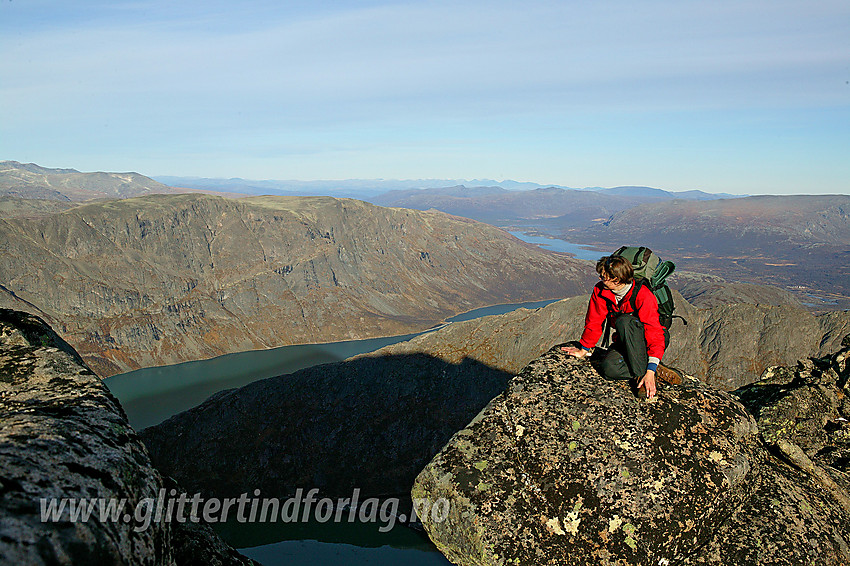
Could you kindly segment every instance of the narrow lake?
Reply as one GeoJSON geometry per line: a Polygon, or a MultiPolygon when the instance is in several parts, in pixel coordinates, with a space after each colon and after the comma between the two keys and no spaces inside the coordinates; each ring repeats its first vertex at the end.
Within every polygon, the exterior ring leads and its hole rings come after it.
{"type": "Polygon", "coordinates": [[[549,250],[574,254],[577,259],[581,259],[595,261],[611,252],[605,252],[597,250],[583,244],[573,244],[560,239],[527,235],[521,231],[509,231],[510,234],[526,242],[536,244],[549,250]]]}
{"type": "MultiPolygon", "coordinates": [[[[121,403],[132,426],[137,430],[159,423],[173,415],[198,405],[213,394],[223,390],[244,386],[254,381],[288,373],[319,364],[341,361],[355,355],[374,351],[382,347],[407,340],[422,333],[330,343],[296,345],[228,354],[214,358],[172,365],[140,369],[106,378],[104,382],[121,403]]],[[[485,316],[509,312],[521,307],[533,309],[545,306],[554,300],[496,305],[472,310],[447,319],[447,323],[469,320],[485,316]]]]}

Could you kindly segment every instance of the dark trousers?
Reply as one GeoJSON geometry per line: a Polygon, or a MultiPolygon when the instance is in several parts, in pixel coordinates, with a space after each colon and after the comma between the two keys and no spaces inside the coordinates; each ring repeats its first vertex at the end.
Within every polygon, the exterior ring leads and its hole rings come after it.
{"type": "MultiPolygon", "coordinates": [[[[646,335],[643,328],[643,323],[634,315],[630,313],[621,313],[614,320],[614,329],[617,333],[611,346],[602,361],[602,375],[609,379],[628,379],[632,377],[640,379],[646,372],[646,367],[649,362],[649,356],[646,352],[646,335]]],[[[670,334],[665,327],[664,332],[664,348],[670,345],[670,334]]]]}
{"type": "Polygon", "coordinates": [[[616,332],[615,339],[602,360],[602,373],[608,379],[616,379],[641,378],[646,373],[648,362],[647,346],[643,324],[636,316],[626,313],[615,316],[613,328],[616,332]]]}

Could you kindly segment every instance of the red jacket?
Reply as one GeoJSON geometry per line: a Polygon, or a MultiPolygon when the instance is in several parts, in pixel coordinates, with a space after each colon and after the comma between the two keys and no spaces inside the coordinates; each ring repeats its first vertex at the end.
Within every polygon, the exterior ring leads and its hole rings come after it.
{"type": "MultiPolygon", "coordinates": [[[[596,345],[603,332],[603,323],[609,315],[609,305],[614,313],[632,313],[631,296],[635,289],[635,285],[630,289],[618,306],[615,295],[600,282],[594,286],[586,315],[584,331],[580,340],[581,345],[587,348],[592,348],[596,345]]],[[[665,342],[663,328],[659,321],[658,305],[654,293],[645,285],[640,285],[635,300],[638,318],[644,325],[648,356],[662,359],[665,348],[665,342]]]]}

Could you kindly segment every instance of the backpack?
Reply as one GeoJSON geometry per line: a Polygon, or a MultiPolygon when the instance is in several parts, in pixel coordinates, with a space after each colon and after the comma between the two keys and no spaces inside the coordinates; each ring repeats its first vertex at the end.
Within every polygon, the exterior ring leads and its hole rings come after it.
{"type": "MultiPolygon", "coordinates": [[[[635,298],[640,286],[645,285],[652,291],[657,299],[660,322],[666,332],[671,327],[674,316],[675,307],[671,292],[666,283],[666,279],[675,269],[675,264],[670,261],[662,261],[660,257],[647,247],[633,247],[623,246],[611,255],[624,257],[630,261],[634,270],[634,288],[630,299],[632,310],[636,313],[635,298]]],[[[686,320],[679,316],[675,317],[682,319],[686,325],[686,320]]]]}

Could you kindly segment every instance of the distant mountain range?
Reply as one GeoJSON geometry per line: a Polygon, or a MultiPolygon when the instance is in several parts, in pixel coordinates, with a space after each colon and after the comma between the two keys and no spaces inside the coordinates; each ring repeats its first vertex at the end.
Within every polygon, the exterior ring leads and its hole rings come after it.
{"type": "Polygon", "coordinates": [[[498,181],[487,179],[428,179],[406,180],[364,179],[300,181],[296,180],[260,180],[164,176],[154,176],[153,178],[169,186],[250,194],[322,195],[357,198],[369,201],[391,191],[423,191],[438,194],[444,189],[465,189],[470,192],[465,196],[472,196],[484,189],[500,188],[506,191],[520,192],[546,188],[564,189],[580,191],[591,191],[622,196],[701,199],[733,198],[737,195],[723,194],[713,194],[695,190],[679,192],[671,192],[648,187],[632,186],[609,188],[594,187],[580,188],[508,180],[498,181]]]}
{"type": "Polygon", "coordinates": [[[646,245],[675,261],[680,268],[717,275],[727,280],[776,285],[794,291],[802,302],[815,310],[850,309],[850,195],[796,195],[792,196],[761,196],[702,202],[678,200],[645,204],[618,212],[605,222],[582,229],[552,223],[550,231],[569,240],[614,249],[620,245],[646,245]]]}
{"type": "Polygon", "coordinates": [[[208,192],[225,193],[229,196],[252,195],[329,196],[366,200],[377,204],[393,202],[393,206],[405,206],[404,201],[411,201],[411,208],[417,208],[416,202],[432,201],[438,197],[472,198],[489,196],[494,193],[524,193],[538,190],[595,193],[616,197],[634,198],[638,202],[679,198],[702,200],[736,197],[728,194],[712,194],[697,190],[677,192],[639,186],[574,188],[508,180],[498,181],[484,179],[468,180],[423,179],[413,180],[361,179],[301,181],[295,180],[259,180],[164,176],[152,178],[136,173],[81,172],[71,168],[47,168],[31,163],[22,163],[15,161],[1,161],[0,166],[0,197],[78,202],[99,198],[128,198],[150,194],[176,194],[190,192],[208,192]]]}
{"type": "Polygon", "coordinates": [[[232,196],[257,193],[348,196],[383,206],[422,210],[434,209],[506,228],[513,228],[612,250],[624,244],[649,245],[686,269],[713,274],[733,281],[771,284],[795,290],[798,299],[813,308],[849,308],[850,302],[850,224],[847,219],[849,196],[736,197],[699,191],[674,192],[639,186],[575,189],[509,181],[476,180],[470,181],[427,179],[418,180],[266,181],[164,177],[158,179],[181,187],[171,187],[135,173],[81,173],[72,169],[52,169],[9,161],[0,163],[0,217],[41,218],[90,199],[205,191],[232,196]]]}
{"type": "Polygon", "coordinates": [[[647,187],[624,187],[591,190],[544,187],[521,191],[508,190],[498,186],[480,187],[461,186],[391,191],[369,199],[374,204],[423,210],[433,208],[452,214],[471,218],[501,226],[536,226],[540,225],[576,228],[584,228],[605,220],[615,213],[643,204],[679,198],[700,199],[711,199],[720,197],[697,191],[675,193],[647,187]]]}
{"type": "Polygon", "coordinates": [[[774,248],[781,245],[812,246],[834,245],[850,247],[850,195],[795,195],[791,196],[756,196],[731,200],[699,201],[669,201],[644,204],[619,212],[603,223],[587,230],[588,235],[610,239],[632,238],[679,249],[737,252],[774,248]]]}

